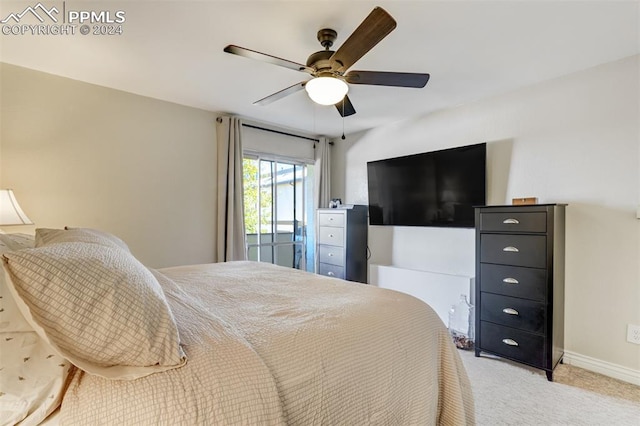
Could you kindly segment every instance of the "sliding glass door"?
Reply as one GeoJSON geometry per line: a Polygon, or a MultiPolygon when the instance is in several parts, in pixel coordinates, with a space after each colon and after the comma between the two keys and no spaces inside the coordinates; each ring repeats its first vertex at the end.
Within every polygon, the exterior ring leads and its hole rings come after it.
{"type": "Polygon", "coordinates": [[[247,236],[247,250],[249,259],[304,270],[313,271],[313,225],[309,219],[313,220],[312,194],[313,182],[311,165],[272,158],[263,158],[258,155],[245,155],[243,164],[245,224],[247,236]]]}

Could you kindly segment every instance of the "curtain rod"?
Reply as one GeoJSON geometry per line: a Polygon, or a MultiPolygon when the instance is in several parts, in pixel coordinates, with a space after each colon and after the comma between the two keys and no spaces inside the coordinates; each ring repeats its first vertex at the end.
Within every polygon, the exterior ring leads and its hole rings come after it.
{"type": "Polygon", "coordinates": [[[243,122],[242,126],[265,131],[284,135],[303,139],[308,140],[315,142],[319,142],[319,139],[298,135],[282,131],[266,128],[253,125],[244,123],[243,122]]]}

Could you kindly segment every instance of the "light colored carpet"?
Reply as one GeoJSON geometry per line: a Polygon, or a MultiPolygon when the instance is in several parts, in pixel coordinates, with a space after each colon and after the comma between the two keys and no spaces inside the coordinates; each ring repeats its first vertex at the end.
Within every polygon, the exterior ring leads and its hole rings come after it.
{"type": "Polygon", "coordinates": [[[554,370],[554,381],[574,387],[580,388],[603,395],[628,400],[640,404],[640,387],[627,382],[621,381],[577,367],[566,364],[561,364],[554,370]]]}
{"type": "Polygon", "coordinates": [[[476,407],[476,417],[478,426],[511,425],[580,425],[597,426],[603,425],[640,426],[640,387],[612,379],[574,367],[562,365],[556,369],[553,382],[547,381],[545,372],[485,354],[476,359],[473,351],[459,351],[472,384],[476,407]],[[589,379],[582,380],[583,375],[589,379]]]}

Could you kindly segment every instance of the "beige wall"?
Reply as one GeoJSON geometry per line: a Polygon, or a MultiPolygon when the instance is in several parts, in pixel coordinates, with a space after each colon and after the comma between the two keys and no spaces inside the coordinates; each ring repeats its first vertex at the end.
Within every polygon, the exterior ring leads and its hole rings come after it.
{"type": "MultiPolygon", "coordinates": [[[[123,238],[142,262],[153,267],[210,262],[215,259],[215,209],[216,169],[215,114],[1,63],[0,65],[0,185],[14,189],[21,206],[38,227],[82,226],[104,229],[123,238]]],[[[9,232],[34,230],[30,228],[4,229],[9,232]]]]}
{"type": "MultiPolygon", "coordinates": [[[[332,155],[334,197],[340,197],[347,203],[367,203],[366,161],[488,141],[488,200],[490,204],[509,204],[512,197],[537,196],[542,203],[568,203],[566,219],[566,349],[576,355],[593,359],[602,366],[612,363],[610,372],[621,366],[624,374],[640,383],[640,346],[626,342],[627,323],[640,324],[640,252],[639,241],[640,221],[635,217],[639,202],[639,151],[640,146],[639,95],[639,55],[493,98],[352,136],[345,141],[337,140],[332,155]]],[[[474,276],[474,231],[470,230],[370,226],[369,241],[373,263],[390,264],[404,268],[474,276]]]]}

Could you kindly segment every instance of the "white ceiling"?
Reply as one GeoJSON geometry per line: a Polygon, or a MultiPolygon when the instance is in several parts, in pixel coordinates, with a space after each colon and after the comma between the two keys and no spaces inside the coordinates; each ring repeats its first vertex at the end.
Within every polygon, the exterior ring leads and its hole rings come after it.
{"type": "MultiPolygon", "coordinates": [[[[91,35],[56,36],[0,35],[0,59],[4,62],[142,95],[208,110],[234,113],[248,118],[310,133],[339,136],[344,123],[335,108],[314,105],[302,91],[266,106],[253,106],[252,102],[307,78],[307,74],[225,53],[223,47],[234,44],[304,64],[309,53],[322,49],[316,38],[317,30],[327,27],[339,32],[334,49],[343,42],[375,6],[382,6],[397,20],[397,28],[358,62],[352,69],[385,71],[428,72],[432,77],[424,89],[392,88],[376,86],[351,86],[349,95],[358,114],[344,119],[345,132],[350,133],[474,101],[639,53],[639,1],[377,1],[163,1],[65,1],[66,10],[126,11],[122,35],[103,36],[91,35]]],[[[0,19],[36,4],[38,0],[14,2],[3,0],[0,6],[0,19]]],[[[62,8],[62,1],[41,0],[44,6],[62,8]]]]}

